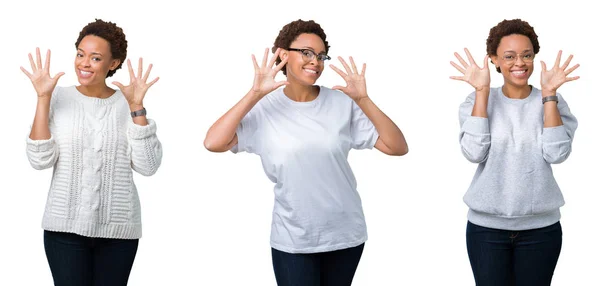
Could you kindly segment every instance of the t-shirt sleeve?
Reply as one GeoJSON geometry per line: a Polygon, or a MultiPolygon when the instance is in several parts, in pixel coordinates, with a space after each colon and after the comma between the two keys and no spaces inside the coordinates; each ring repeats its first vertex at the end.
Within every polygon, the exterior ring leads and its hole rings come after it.
{"type": "Polygon", "coordinates": [[[379,135],[376,129],[370,120],[363,112],[359,106],[352,100],[352,105],[351,124],[350,129],[352,141],[352,148],[357,149],[366,149],[364,148],[372,149],[376,142],[379,137],[379,135]]]}
{"type": "Polygon", "coordinates": [[[246,114],[238,126],[236,130],[237,137],[238,143],[230,149],[234,153],[242,152],[256,153],[256,138],[255,134],[258,128],[258,123],[260,111],[260,106],[257,104],[251,111],[246,114]]]}

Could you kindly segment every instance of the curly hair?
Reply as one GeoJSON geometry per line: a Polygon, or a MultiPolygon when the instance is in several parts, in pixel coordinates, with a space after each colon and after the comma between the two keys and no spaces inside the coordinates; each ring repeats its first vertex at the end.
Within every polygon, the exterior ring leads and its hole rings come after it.
{"type": "Polygon", "coordinates": [[[110,22],[106,22],[100,19],[95,19],[95,21],[88,24],[82,29],[74,46],[77,48],[84,37],[88,35],[92,35],[105,39],[109,44],[112,58],[120,60],[119,65],[114,70],[110,70],[105,78],[111,77],[118,69],[120,69],[127,56],[127,41],[123,30],[114,23],[110,22]]]}
{"type": "MultiPolygon", "coordinates": [[[[533,27],[529,25],[529,23],[520,19],[515,19],[511,20],[504,20],[496,25],[496,26],[490,29],[489,35],[486,41],[487,51],[488,56],[497,56],[497,50],[501,40],[503,37],[515,34],[522,35],[528,37],[533,45],[534,53],[535,54],[539,53],[540,48],[537,35],[535,32],[533,27]]],[[[501,72],[498,66],[496,69],[499,74],[501,72]]]]}
{"type": "MultiPolygon", "coordinates": [[[[279,34],[275,40],[274,45],[272,49],[273,54],[278,48],[286,49],[290,48],[291,43],[296,40],[299,35],[306,33],[310,34],[314,34],[318,36],[323,40],[325,47],[325,52],[327,53],[330,47],[326,39],[326,35],[324,31],[319,24],[312,20],[306,21],[299,19],[298,20],[291,22],[287,24],[280,30],[279,34]]],[[[286,65],[282,69],[284,75],[287,75],[286,70],[286,65]]],[[[281,61],[281,59],[279,56],[276,61],[278,65],[281,61]]]]}

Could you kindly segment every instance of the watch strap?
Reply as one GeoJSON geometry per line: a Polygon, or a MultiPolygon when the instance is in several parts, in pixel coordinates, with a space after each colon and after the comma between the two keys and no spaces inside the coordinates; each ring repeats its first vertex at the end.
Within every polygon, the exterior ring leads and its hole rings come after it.
{"type": "Polygon", "coordinates": [[[556,101],[558,104],[558,96],[554,95],[555,96],[547,96],[542,98],[542,102],[543,104],[549,101],[556,101]]]}
{"type": "Polygon", "coordinates": [[[143,109],[131,112],[131,116],[132,118],[140,116],[145,116],[147,113],[145,108],[141,108],[143,109]]]}

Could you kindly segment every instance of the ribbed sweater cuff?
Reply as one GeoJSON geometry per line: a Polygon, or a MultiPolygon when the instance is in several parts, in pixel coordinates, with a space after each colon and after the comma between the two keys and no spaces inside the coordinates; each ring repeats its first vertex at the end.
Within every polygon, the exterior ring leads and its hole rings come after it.
{"type": "Polygon", "coordinates": [[[148,123],[149,124],[145,126],[141,126],[136,124],[132,121],[129,123],[128,130],[129,137],[132,139],[144,139],[152,136],[156,134],[156,123],[151,119],[147,119],[148,123]]]}
{"type": "Polygon", "coordinates": [[[33,140],[28,135],[26,140],[27,144],[27,150],[34,152],[43,152],[48,151],[54,148],[55,142],[54,138],[51,134],[51,138],[44,140],[33,140]]]}
{"type": "Polygon", "coordinates": [[[463,124],[462,129],[466,132],[472,134],[488,134],[490,133],[489,124],[488,118],[469,116],[463,124]]]}
{"type": "Polygon", "coordinates": [[[542,137],[544,142],[548,143],[557,142],[569,141],[570,139],[566,131],[566,129],[564,125],[559,125],[561,126],[552,127],[548,127],[543,129],[543,135],[542,137]]]}

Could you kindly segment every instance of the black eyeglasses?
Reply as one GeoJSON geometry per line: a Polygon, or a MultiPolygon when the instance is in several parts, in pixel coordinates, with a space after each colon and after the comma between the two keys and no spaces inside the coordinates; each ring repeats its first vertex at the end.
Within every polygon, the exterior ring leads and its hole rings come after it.
{"type": "Polygon", "coordinates": [[[313,51],[309,49],[302,49],[288,48],[288,50],[293,51],[301,52],[304,60],[306,61],[310,61],[314,59],[316,55],[317,60],[320,61],[330,60],[331,58],[326,54],[325,53],[317,54],[313,51]]]}

